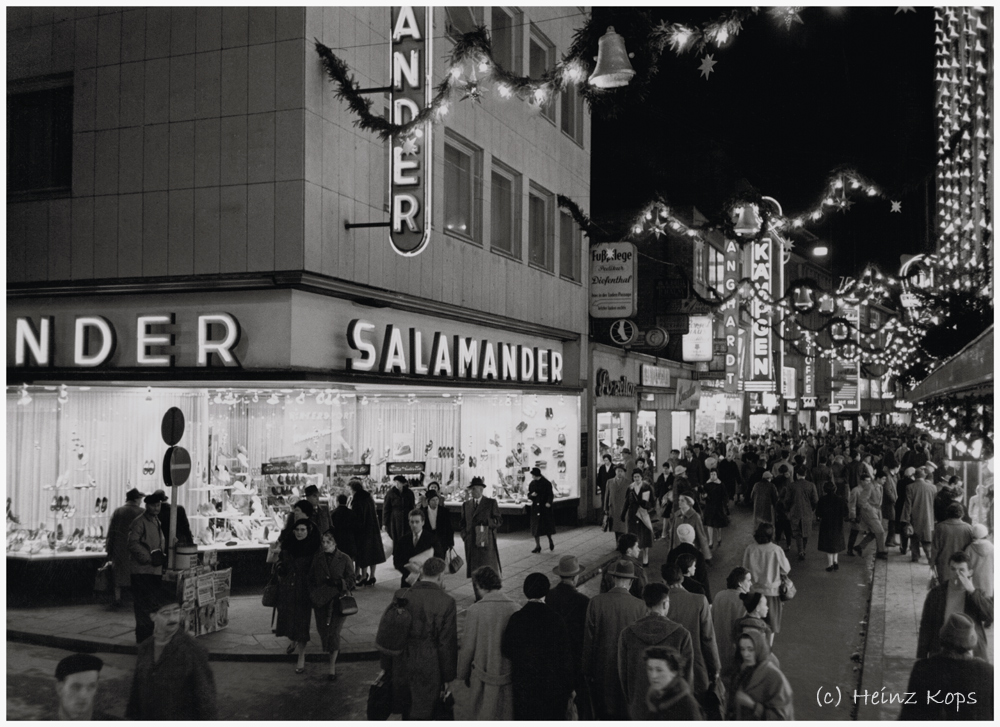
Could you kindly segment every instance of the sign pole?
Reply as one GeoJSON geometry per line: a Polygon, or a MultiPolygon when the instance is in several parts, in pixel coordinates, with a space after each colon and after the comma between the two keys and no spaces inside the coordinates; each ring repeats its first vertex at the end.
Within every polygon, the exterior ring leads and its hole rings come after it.
{"type": "Polygon", "coordinates": [[[177,497],[178,489],[176,485],[171,485],[171,503],[170,518],[168,542],[169,546],[168,551],[168,569],[172,571],[175,567],[176,549],[176,536],[178,512],[177,497]]]}

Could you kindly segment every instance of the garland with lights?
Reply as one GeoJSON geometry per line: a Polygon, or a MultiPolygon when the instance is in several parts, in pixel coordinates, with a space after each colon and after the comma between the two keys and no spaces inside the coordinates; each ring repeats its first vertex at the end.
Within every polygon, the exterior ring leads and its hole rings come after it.
{"type": "Polygon", "coordinates": [[[976,458],[991,459],[994,454],[994,405],[992,395],[973,394],[965,396],[956,395],[940,397],[921,403],[914,411],[916,423],[933,435],[944,438],[961,453],[967,453],[976,458]]]}

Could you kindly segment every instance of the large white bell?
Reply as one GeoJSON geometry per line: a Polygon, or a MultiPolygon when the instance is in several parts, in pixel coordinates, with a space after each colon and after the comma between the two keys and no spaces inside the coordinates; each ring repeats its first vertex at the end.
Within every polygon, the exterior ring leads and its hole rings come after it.
{"type": "Polygon", "coordinates": [[[761,221],[757,211],[756,205],[750,204],[746,204],[741,208],[737,219],[734,225],[734,232],[742,237],[753,237],[759,233],[761,226],[761,221]]]}
{"type": "Polygon", "coordinates": [[[608,30],[599,40],[599,47],[596,67],[589,79],[590,84],[599,88],[615,88],[628,85],[635,72],[629,61],[630,54],[626,51],[623,37],[614,31],[613,26],[609,26],[608,30]]]}

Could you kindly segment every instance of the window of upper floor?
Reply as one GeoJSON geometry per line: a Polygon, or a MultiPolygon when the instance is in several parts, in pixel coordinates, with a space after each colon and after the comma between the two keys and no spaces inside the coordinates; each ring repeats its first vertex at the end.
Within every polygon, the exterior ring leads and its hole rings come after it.
{"type": "Polygon", "coordinates": [[[570,213],[560,209],[559,219],[560,223],[560,277],[578,283],[582,281],[581,264],[582,232],[570,213]]]}
{"type": "Polygon", "coordinates": [[[490,245],[492,250],[515,259],[521,260],[521,202],[522,176],[510,167],[492,158],[490,204],[491,230],[490,245]]]}
{"type": "MultiPolygon", "coordinates": [[[[538,80],[542,78],[546,72],[553,68],[556,56],[555,46],[533,22],[530,27],[529,58],[529,74],[532,79],[538,80]]],[[[556,116],[555,98],[549,97],[544,104],[540,106],[541,115],[554,124],[556,116]]]]}
{"type": "Polygon", "coordinates": [[[15,194],[52,195],[69,193],[72,185],[73,80],[70,74],[10,83],[8,87],[7,128],[7,195],[15,194]]]}
{"type": "Polygon", "coordinates": [[[482,239],[481,227],[482,213],[482,150],[450,129],[446,129],[444,156],[444,208],[445,214],[444,225],[447,232],[472,242],[481,243],[482,239]]]}
{"type": "Polygon", "coordinates": [[[483,7],[447,6],[446,11],[446,32],[449,37],[457,41],[463,35],[473,31],[478,27],[483,25],[483,7]]]}
{"type": "Polygon", "coordinates": [[[492,6],[491,11],[491,39],[493,60],[505,70],[520,75],[522,71],[523,57],[522,43],[523,13],[517,9],[498,6],[492,6]]]}
{"type": "Polygon", "coordinates": [[[555,202],[554,195],[532,181],[529,191],[529,264],[550,272],[554,272],[554,213],[555,202]]]}

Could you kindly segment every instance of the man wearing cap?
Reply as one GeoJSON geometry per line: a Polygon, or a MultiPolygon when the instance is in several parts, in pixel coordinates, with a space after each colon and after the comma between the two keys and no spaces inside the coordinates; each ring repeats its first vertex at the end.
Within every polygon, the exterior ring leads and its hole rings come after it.
{"type": "Polygon", "coordinates": [[[630,480],[626,475],[625,463],[617,463],[615,467],[615,477],[607,483],[607,496],[605,502],[604,516],[608,522],[617,542],[621,535],[627,533],[627,523],[619,517],[625,501],[626,492],[629,486],[630,480]]]}
{"type": "Polygon", "coordinates": [[[153,622],[149,616],[152,600],[160,586],[163,569],[167,561],[167,541],[159,520],[160,505],[168,499],[163,490],[157,490],[144,498],[145,508],[144,512],[133,520],[129,528],[128,546],[131,558],[131,583],[136,624],[136,642],[141,643],[153,634],[153,622]]]}
{"type": "Polygon", "coordinates": [[[401,653],[394,656],[382,655],[382,668],[389,674],[393,692],[392,712],[411,720],[431,720],[438,697],[446,686],[456,678],[458,657],[457,610],[455,599],[444,591],[445,561],[432,557],[424,562],[418,582],[410,588],[396,591],[393,601],[403,599],[412,618],[406,643],[401,653]]]}
{"type": "Polygon", "coordinates": [[[929,470],[925,467],[919,467],[915,472],[916,479],[907,487],[906,503],[903,510],[902,519],[908,523],[908,532],[910,536],[911,559],[914,563],[919,561],[921,547],[928,560],[928,564],[932,562],[931,548],[935,523],[934,518],[933,505],[936,489],[929,479],[929,470]]]}
{"type": "Polygon", "coordinates": [[[989,648],[985,631],[993,621],[993,598],[987,596],[973,584],[967,555],[963,551],[951,554],[948,563],[949,579],[930,590],[927,594],[922,612],[918,640],[917,659],[923,659],[939,650],[939,631],[952,613],[963,613],[972,620],[978,641],[973,647],[974,656],[989,661],[989,648]]]}
{"type": "Polygon", "coordinates": [[[95,655],[78,653],[63,658],[57,666],[55,673],[56,682],[55,689],[58,701],[57,713],[47,719],[83,721],[115,719],[108,715],[94,713],[94,703],[103,661],[95,655]]]}
{"type": "Polygon", "coordinates": [[[566,625],[569,636],[571,657],[574,674],[577,710],[580,721],[593,719],[588,686],[582,670],[582,652],[589,597],[577,590],[577,581],[585,569],[576,556],[568,555],[562,557],[553,571],[561,581],[549,591],[544,601],[561,617],[566,625]]]}
{"type": "Polygon", "coordinates": [[[536,547],[532,552],[537,554],[541,552],[540,539],[542,535],[547,535],[550,551],[554,550],[554,544],[552,536],[555,532],[555,522],[553,510],[554,494],[551,482],[545,478],[538,467],[533,467],[530,472],[532,480],[528,488],[528,497],[531,502],[530,513],[531,532],[535,540],[536,547]]]}
{"type": "Polygon", "coordinates": [[[625,560],[618,560],[611,566],[610,573],[614,581],[614,586],[609,592],[599,594],[591,599],[587,609],[582,656],[582,666],[584,674],[590,683],[596,718],[600,720],[625,720],[629,718],[627,707],[619,678],[617,664],[618,639],[621,631],[645,616],[646,610],[644,602],[629,594],[629,587],[636,576],[635,564],[625,560]]]}
{"type": "Polygon", "coordinates": [[[382,515],[382,528],[389,536],[395,542],[398,537],[405,535],[408,531],[408,515],[414,508],[416,504],[415,495],[409,487],[407,479],[401,475],[397,475],[393,477],[392,486],[384,496],[382,515]]]}
{"type": "Polygon", "coordinates": [[[485,484],[481,477],[473,477],[468,488],[472,496],[462,504],[460,533],[464,543],[467,568],[467,577],[471,578],[473,571],[484,565],[492,567],[498,574],[502,575],[496,536],[496,531],[502,523],[498,502],[494,498],[484,497],[485,484]]]}
{"type": "Polygon", "coordinates": [[[322,506],[319,489],[316,485],[310,485],[305,488],[304,495],[305,499],[311,503],[313,507],[313,512],[309,519],[313,522],[320,534],[324,534],[330,529],[331,525],[330,515],[326,508],[322,506]]]}
{"type": "Polygon", "coordinates": [[[940,651],[915,663],[911,672],[907,688],[908,699],[903,703],[900,720],[931,720],[952,721],[979,720],[992,721],[994,717],[994,669],[990,663],[972,655],[978,644],[978,636],[972,619],[961,613],[952,613],[938,632],[940,651]],[[960,695],[964,698],[960,702],[953,696],[946,704],[945,695],[960,695]]]}
{"type": "Polygon", "coordinates": [[[126,502],[113,512],[108,529],[106,544],[108,559],[112,564],[114,588],[113,606],[119,606],[121,602],[121,588],[130,586],[131,580],[131,557],[128,543],[130,527],[137,517],[143,514],[142,502],[145,495],[136,488],[132,488],[126,494],[126,502]]]}
{"type": "Polygon", "coordinates": [[[128,720],[163,720],[180,721],[217,719],[216,690],[213,673],[209,664],[207,651],[181,627],[183,616],[175,583],[164,584],[150,598],[148,608],[153,627],[151,636],[139,645],[133,682],[125,715],[128,720]]]}
{"type": "Polygon", "coordinates": [[[544,601],[550,590],[549,578],[544,574],[535,572],[527,575],[522,590],[528,602],[510,617],[501,641],[502,654],[510,660],[513,695],[513,719],[518,720],[531,720],[548,721],[565,719],[574,682],[569,637],[564,620],[544,601]]]}

